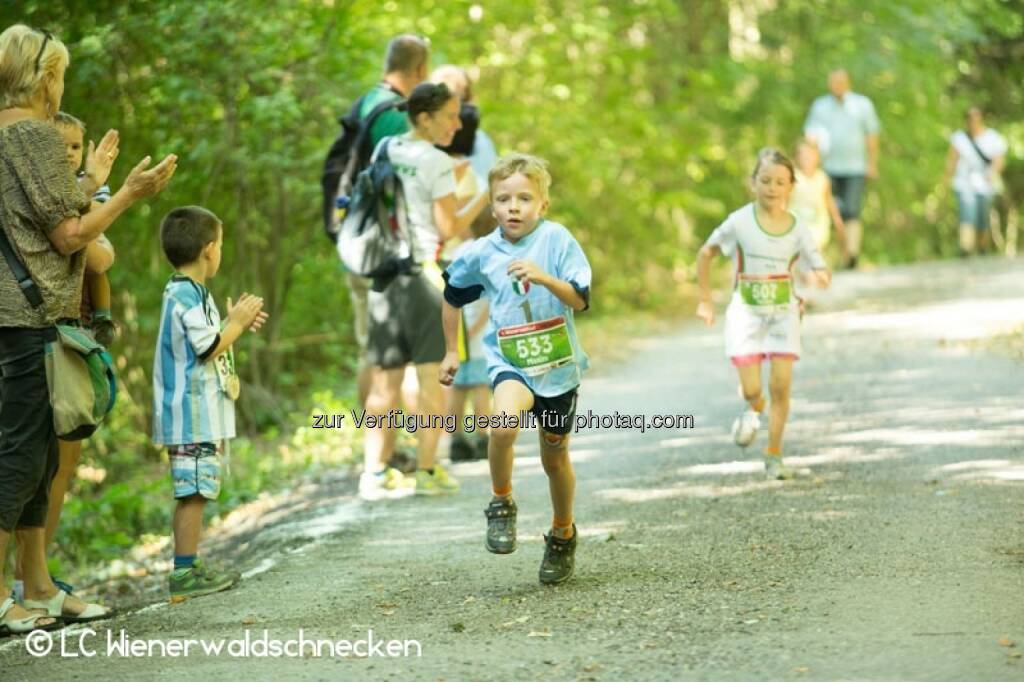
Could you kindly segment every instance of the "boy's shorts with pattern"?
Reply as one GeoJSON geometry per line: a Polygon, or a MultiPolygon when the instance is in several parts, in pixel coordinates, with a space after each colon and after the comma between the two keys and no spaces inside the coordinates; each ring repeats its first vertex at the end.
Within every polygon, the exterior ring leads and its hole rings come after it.
{"type": "Polygon", "coordinates": [[[200,443],[172,446],[168,448],[175,500],[198,495],[211,500],[218,498],[221,486],[221,447],[219,443],[200,443]]]}

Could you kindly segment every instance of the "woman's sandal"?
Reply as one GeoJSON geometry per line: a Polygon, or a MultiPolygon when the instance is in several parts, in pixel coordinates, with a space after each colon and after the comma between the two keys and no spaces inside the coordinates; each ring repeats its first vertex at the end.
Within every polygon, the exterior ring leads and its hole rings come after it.
{"type": "Polygon", "coordinates": [[[27,609],[46,609],[47,615],[57,618],[65,623],[83,623],[111,617],[114,613],[111,609],[92,603],[88,603],[83,611],[77,614],[64,614],[64,603],[69,594],[61,590],[57,590],[56,594],[48,600],[42,601],[24,599],[23,606],[27,609]]]}
{"type": "Polygon", "coordinates": [[[16,634],[22,634],[37,630],[51,630],[61,626],[60,620],[42,625],[37,624],[39,619],[51,617],[47,614],[36,614],[18,619],[8,620],[4,618],[16,603],[11,595],[0,604],[0,636],[4,637],[16,634]]]}

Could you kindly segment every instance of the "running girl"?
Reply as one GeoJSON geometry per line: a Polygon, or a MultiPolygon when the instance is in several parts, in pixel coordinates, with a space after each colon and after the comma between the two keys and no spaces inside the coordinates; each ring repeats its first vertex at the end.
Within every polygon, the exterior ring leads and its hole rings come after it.
{"type": "Polygon", "coordinates": [[[786,209],[795,182],[795,171],[792,161],[776,149],[765,149],[759,155],[750,181],[755,201],[732,213],[713,233],[697,255],[700,294],[697,315],[709,325],[714,323],[715,313],[710,294],[709,274],[711,258],[719,254],[733,257],[736,271],[733,293],[726,314],[725,335],[726,353],[737,370],[747,407],[733,425],[733,437],[738,445],[745,447],[755,441],[765,403],[762,393],[761,362],[770,360],[770,380],[769,443],[764,452],[765,471],[768,478],[787,479],[793,475],[782,463],[782,436],[788,415],[793,363],[801,353],[799,302],[793,291],[793,265],[800,256],[804,257],[821,287],[829,286],[831,275],[809,229],[786,209]]]}

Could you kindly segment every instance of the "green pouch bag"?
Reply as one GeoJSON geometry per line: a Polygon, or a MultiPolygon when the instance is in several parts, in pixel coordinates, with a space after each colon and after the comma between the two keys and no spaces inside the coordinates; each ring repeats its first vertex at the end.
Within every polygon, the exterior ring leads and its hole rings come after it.
{"type": "Polygon", "coordinates": [[[69,441],[81,440],[91,436],[110,412],[115,404],[117,392],[112,358],[103,346],[97,342],[89,331],[72,325],[56,324],[56,339],[46,342],[45,355],[48,388],[54,416],[54,426],[58,438],[69,441]]]}

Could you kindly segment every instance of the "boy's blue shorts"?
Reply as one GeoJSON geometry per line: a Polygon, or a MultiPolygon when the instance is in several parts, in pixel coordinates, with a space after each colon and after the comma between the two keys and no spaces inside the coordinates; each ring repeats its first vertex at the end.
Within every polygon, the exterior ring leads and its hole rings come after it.
{"type": "Polygon", "coordinates": [[[168,451],[175,499],[181,499],[198,495],[211,500],[218,498],[221,487],[221,444],[209,443],[199,443],[174,446],[169,446],[168,451]]]}

